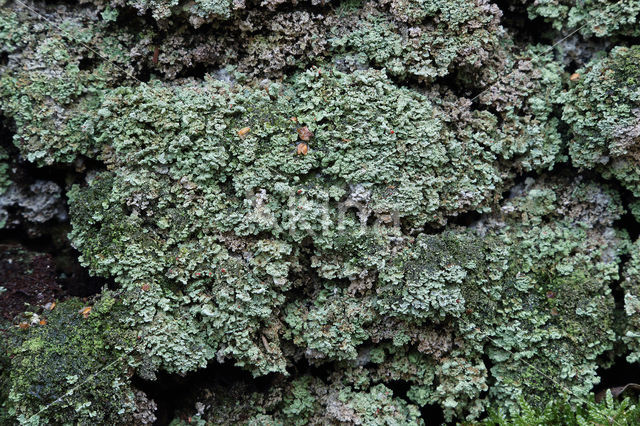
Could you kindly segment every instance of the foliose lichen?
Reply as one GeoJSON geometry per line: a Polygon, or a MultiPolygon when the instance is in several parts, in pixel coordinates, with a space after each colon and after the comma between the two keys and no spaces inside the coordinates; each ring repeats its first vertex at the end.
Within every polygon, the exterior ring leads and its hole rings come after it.
{"type": "MultiPolygon", "coordinates": [[[[437,409],[446,421],[480,421],[489,409],[495,410],[488,422],[524,421],[533,417],[573,421],[566,408],[583,406],[600,378],[597,370],[618,353],[638,362],[640,248],[624,228],[630,212],[640,217],[638,49],[626,40],[573,73],[553,45],[503,27],[501,7],[484,0],[408,0],[348,2],[140,1],[84,1],[79,4],[32,4],[39,16],[19,2],[0,1],[0,110],[17,152],[0,150],[0,201],[29,221],[44,222],[69,210],[70,240],[91,273],[114,281],[91,300],[73,299],[31,307],[8,325],[0,359],[2,421],[37,424],[72,422],[153,423],[156,402],[133,384],[222,366],[251,376],[228,384],[206,384],[190,404],[177,410],[193,423],[300,424],[421,424],[426,410],[437,409]],[[9,182],[9,165],[21,161],[75,170],[64,185],[41,179],[28,188],[9,182]],[[613,297],[619,284],[625,294],[624,315],[613,297]],[[560,393],[563,404],[548,401],[560,393]]],[[[580,26],[583,37],[633,34],[637,7],[595,2],[538,2],[527,4],[530,16],[548,18],[558,30],[580,26]]],[[[616,411],[630,417],[638,410],[609,400],[601,411],[589,405],[580,415],[595,421],[616,411]]]]}

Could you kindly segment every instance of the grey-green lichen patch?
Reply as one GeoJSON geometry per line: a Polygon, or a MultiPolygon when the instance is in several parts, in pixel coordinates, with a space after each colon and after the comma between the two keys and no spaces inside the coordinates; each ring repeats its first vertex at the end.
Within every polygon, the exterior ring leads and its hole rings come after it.
{"type": "Polygon", "coordinates": [[[96,148],[88,138],[87,115],[97,108],[97,100],[104,89],[123,80],[122,70],[127,66],[123,40],[130,42],[132,37],[108,31],[109,22],[99,18],[94,11],[81,9],[74,13],[52,14],[52,9],[41,9],[42,13],[51,16],[52,24],[46,24],[28,9],[15,5],[0,8],[0,52],[7,55],[7,63],[0,66],[0,111],[14,121],[17,131],[14,137],[14,142],[27,160],[41,164],[51,164],[55,162],[72,162],[78,154],[94,156],[96,148]],[[83,65],[86,61],[96,63],[95,67],[83,65]],[[61,30],[51,25],[60,26],[61,30]]]}
{"type": "Polygon", "coordinates": [[[640,135],[640,69],[637,62],[640,57],[640,46],[624,47],[620,46],[613,49],[609,55],[595,59],[584,68],[576,71],[575,81],[566,96],[563,118],[571,126],[572,138],[569,149],[573,164],[582,168],[596,168],[606,177],[612,177],[618,180],[636,196],[640,196],[640,175],[637,170],[640,160],[638,149],[638,139],[640,135]]]}
{"type": "Polygon", "coordinates": [[[477,71],[496,62],[492,57],[500,55],[500,43],[508,36],[500,25],[501,12],[495,5],[483,0],[468,2],[456,1],[344,2],[330,6],[328,1],[302,2],[294,7],[287,5],[278,6],[279,1],[263,1],[259,10],[251,9],[244,1],[211,2],[210,6],[229,6],[229,15],[221,10],[211,13],[205,11],[204,2],[134,2],[139,11],[151,10],[154,17],[161,19],[159,32],[147,29],[130,49],[132,61],[141,62],[152,70],[171,78],[195,66],[202,66],[213,72],[231,65],[241,72],[260,80],[264,78],[280,79],[294,71],[322,63],[337,62],[348,68],[374,66],[385,70],[397,79],[428,81],[447,75],[462,67],[477,71]],[[360,57],[355,65],[343,60],[354,55],[360,57]],[[183,22],[187,19],[197,27],[210,20],[196,31],[183,22]]]}
{"type": "MultiPolygon", "coordinates": [[[[468,130],[450,129],[423,95],[393,86],[380,71],[365,71],[346,75],[333,70],[315,70],[299,75],[289,85],[274,85],[266,90],[238,89],[213,80],[172,88],[157,86],[119,89],[107,94],[94,119],[92,139],[105,147],[100,155],[111,171],[96,175],[86,188],[75,187],[69,194],[73,228],[71,239],[82,254],[81,260],[96,273],[113,276],[128,289],[150,284],[146,297],[135,302],[143,323],[160,328],[167,321],[186,321],[171,340],[173,348],[152,349],[154,362],[170,370],[186,371],[206,365],[208,359],[231,357],[257,374],[272,371],[284,372],[285,362],[278,345],[278,310],[284,301],[283,292],[291,288],[290,273],[299,270],[299,243],[308,238],[317,246],[318,269],[325,278],[358,278],[376,263],[375,233],[364,230],[368,215],[403,218],[407,221],[434,221],[442,217],[435,200],[443,200],[444,212],[480,207],[501,181],[493,159],[475,140],[482,138],[480,121],[469,118],[468,130]],[[306,155],[297,155],[298,128],[306,124],[314,134],[306,155]],[[372,260],[339,260],[368,249],[372,260]],[[449,161],[448,172],[435,179],[435,169],[449,161]],[[457,150],[477,152],[478,158],[457,156],[457,150]],[[190,312],[187,319],[175,317],[186,310],[190,312]],[[486,182],[484,191],[476,188],[480,181],[486,182]],[[250,129],[245,135],[238,134],[245,127],[250,129]],[[326,252],[330,262],[323,265],[326,252]]],[[[379,250],[386,250],[388,240],[382,239],[379,250]]]]}
{"type": "Polygon", "coordinates": [[[526,182],[522,194],[506,202],[501,209],[504,216],[500,220],[489,219],[485,236],[495,233],[496,241],[505,248],[493,251],[490,276],[501,277],[503,285],[488,284],[480,290],[488,296],[478,307],[478,313],[471,322],[477,326],[491,322],[483,305],[495,309],[494,330],[488,333],[492,346],[488,352],[494,364],[491,373],[498,382],[490,391],[493,397],[513,401],[521,393],[523,383],[528,391],[521,394],[530,400],[545,401],[545,393],[557,387],[558,382],[570,389],[573,395],[585,395],[596,381],[597,356],[612,347],[616,337],[612,330],[614,302],[608,285],[618,279],[618,266],[628,246],[628,236],[613,229],[613,223],[624,212],[615,192],[592,184],[577,182],[571,185],[562,182],[541,184],[526,182]],[[508,254],[506,263],[496,255],[506,250],[508,254]]]}
{"type": "Polygon", "coordinates": [[[640,241],[636,241],[633,245],[630,251],[631,257],[625,266],[623,278],[621,285],[624,290],[624,307],[627,321],[625,332],[623,339],[631,351],[627,357],[629,362],[637,362],[640,358],[640,261],[640,241]]]}
{"type": "MultiPolygon", "coordinates": [[[[418,425],[423,424],[418,407],[395,395],[393,391],[382,383],[374,384],[369,381],[369,377],[363,377],[358,385],[343,384],[339,379],[332,378],[328,383],[311,375],[302,375],[292,380],[283,380],[273,385],[265,392],[256,391],[246,386],[235,384],[230,389],[219,386],[211,387],[199,398],[194,407],[185,409],[181,414],[192,423],[221,424],[275,425],[284,424],[298,425],[313,424],[325,424],[418,425]]],[[[182,425],[186,422],[175,419],[172,425],[182,425]]]]}
{"type": "Polygon", "coordinates": [[[362,8],[354,12],[360,16],[354,24],[332,39],[332,49],[339,51],[354,51],[364,53],[372,64],[385,68],[390,75],[402,78],[410,78],[429,81],[449,74],[453,68],[465,66],[478,69],[489,62],[499,44],[504,31],[499,22],[501,11],[494,5],[485,0],[470,1],[408,1],[382,1],[380,3],[391,6],[388,12],[376,2],[365,2],[362,8]]]}
{"type": "MultiPolygon", "coordinates": [[[[231,86],[212,80],[199,84],[188,83],[173,88],[158,86],[118,89],[106,95],[91,124],[93,141],[104,148],[99,157],[124,173],[134,170],[159,182],[170,181],[192,191],[215,191],[196,208],[205,212],[211,203],[233,203],[233,199],[220,200],[220,193],[243,198],[250,194],[261,208],[250,215],[245,204],[238,213],[221,215],[217,225],[221,230],[244,229],[243,235],[269,230],[277,235],[288,231],[297,242],[311,231],[322,232],[323,220],[334,220],[339,212],[335,202],[345,198],[344,209],[359,210],[359,219],[366,221],[368,216],[394,215],[417,224],[444,220],[443,216],[471,209],[483,208],[510,172],[499,167],[497,156],[488,148],[494,135],[491,129],[495,122],[490,113],[467,113],[454,123],[424,95],[393,85],[383,72],[371,70],[344,74],[331,69],[318,69],[299,74],[289,84],[272,86],[265,90],[231,86]],[[307,125],[314,135],[308,146],[308,155],[296,155],[297,128],[307,125]],[[313,220],[316,229],[305,229],[306,214],[325,215],[322,220],[313,220]],[[299,214],[281,211],[273,203],[282,206],[296,203],[299,214]],[[323,213],[322,203],[332,203],[329,209],[323,213]],[[245,127],[250,129],[246,135],[237,135],[245,127]]],[[[156,195],[153,190],[144,196],[156,195]]]]}
{"type": "Polygon", "coordinates": [[[30,227],[40,225],[52,220],[60,222],[69,219],[62,198],[62,189],[55,183],[51,181],[38,180],[27,187],[16,184],[10,184],[0,196],[0,228],[14,228],[22,226],[37,236],[38,232],[30,227]]]}
{"type": "MultiPolygon", "coordinates": [[[[5,148],[0,147],[0,195],[4,194],[4,193],[11,184],[10,171],[10,167],[9,156],[5,148]]],[[[0,224],[0,229],[2,226],[0,224]]]]}
{"type": "Polygon", "coordinates": [[[409,377],[403,378],[415,386],[413,395],[421,404],[436,403],[443,407],[447,419],[467,412],[472,418],[484,410],[478,395],[487,389],[486,379],[491,376],[495,382],[488,390],[492,399],[516,411],[520,394],[537,405],[559,386],[569,387],[574,395],[585,396],[596,381],[597,356],[612,348],[617,336],[612,330],[614,303],[608,284],[617,280],[619,263],[628,246],[628,238],[612,226],[624,211],[615,192],[591,183],[561,181],[539,182],[528,180],[523,186],[515,188],[511,199],[478,223],[475,230],[455,230],[434,236],[422,235],[389,253],[387,263],[379,270],[377,282],[360,296],[344,295],[339,286],[312,294],[309,299],[293,303],[293,312],[285,319],[292,328],[295,343],[304,344],[306,357],[311,360],[357,360],[358,341],[391,339],[394,346],[414,344],[438,360],[435,371],[440,383],[434,391],[432,383],[409,377]],[[422,337],[421,342],[410,332],[412,323],[422,327],[430,322],[452,329],[453,337],[446,338],[447,333],[422,337]],[[390,329],[389,316],[405,322],[397,331],[381,335],[379,330],[390,329]],[[444,354],[436,352],[427,344],[429,340],[443,344],[444,354]],[[494,364],[487,372],[481,358],[485,352],[494,364]],[[349,340],[338,334],[345,329],[359,340],[349,340]],[[334,312],[342,312],[350,321],[344,326],[334,312]]]}
{"type": "Polygon", "coordinates": [[[596,382],[596,357],[611,348],[616,337],[611,328],[614,306],[608,283],[617,279],[619,259],[626,248],[626,236],[612,227],[623,211],[615,192],[594,184],[567,180],[526,182],[472,230],[453,228],[438,235],[405,235],[399,225],[414,227],[452,213],[489,205],[493,191],[508,174],[489,148],[491,112],[470,112],[454,123],[422,94],[393,86],[382,72],[371,70],[343,74],[333,69],[315,69],[260,90],[210,80],[171,87],[156,84],[107,92],[94,119],[92,138],[103,147],[100,157],[110,169],[94,176],[86,186],[75,186],[69,195],[73,227],[71,238],[93,272],[112,276],[135,295],[122,302],[137,314],[128,323],[151,336],[142,346],[142,374],[151,379],[158,368],[181,373],[204,367],[211,360],[229,360],[257,375],[287,371],[286,342],[293,342],[310,362],[355,361],[364,342],[392,340],[394,347],[421,346],[427,359],[438,353],[413,328],[436,323],[450,330],[454,341],[434,369],[439,384],[419,378],[410,380],[416,404],[440,404],[447,417],[477,418],[486,406],[479,395],[488,390],[491,398],[517,411],[517,398],[522,394],[537,404],[559,383],[583,397],[596,382]],[[304,125],[312,132],[306,155],[298,153],[299,128],[304,125]],[[302,291],[304,299],[287,300],[290,289],[302,291]],[[489,372],[481,358],[486,353],[494,364],[489,372]],[[395,319],[397,332],[391,337],[386,329],[395,319]],[[320,280],[305,279],[311,268],[320,280]],[[477,189],[480,182],[487,182],[484,194],[477,189]],[[487,388],[490,375],[496,384],[487,388]]]}
{"type": "Polygon", "coordinates": [[[567,160],[566,151],[566,142],[562,140],[559,129],[560,121],[555,110],[562,106],[560,95],[563,88],[562,68],[554,61],[547,45],[530,46],[517,54],[507,55],[504,66],[483,71],[492,83],[479,96],[479,100],[482,105],[495,109],[500,121],[497,134],[491,142],[491,149],[511,164],[525,171],[551,169],[557,164],[567,160]]]}
{"type": "MultiPolygon", "coordinates": [[[[92,274],[113,278],[122,294],[116,302],[106,292],[85,319],[78,300],[58,306],[46,324],[16,330],[7,347],[20,357],[1,360],[10,420],[38,411],[46,401],[27,395],[42,370],[35,363],[51,359],[57,332],[75,344],[55,351],[59,368],[76,368],[70,358],[81,359],[84,377],[106,367],[109,373],[92,387],[100,397],[86,406],[86,393],[76,393],[41,418],[43,423],[69,419],[114,422],[113,404],[125,410],[126,419],[151,419],[152,404],[132,388],[124,367],[146,380],[155,380],[159,371],[184,375],[215,364],[233,364],[271,383],[266,391],[236,386],[203,394],[191,417],[198,422],[268,424],[313,423],[416,424],[424,406],[439,406],[448,421],[477,420],[488,407],[497,405],[513,415],[527,404],[540,408],[559,390],[569,389],[573,404],[585,398],[597,381],[598,359],[621,341],[637,356],[634,304],[637,256],[619,222],[624,210],[615,189],[556,170],[568,157],[581,169],[594,169],[637,193],[637,48],[619,47],[570,77],[545,45],[522,45],[500,26],[500,8],[485,1],[397,1],[326,4],[156,1],[89,2],[63,10],[41,4],[34,6],[72,34],[62,35],[14,2],[0,10],[0,107],[23,157],[38,164],[67,164],[88,157],[102,163],[67,191],[72,227],[70,238],[92,274]],[[619,280],[620,264],[631,249],[631,259],[625,269],[628,323],[622,340],[610,286],[619,280]],[[131,340],[141,335],[130,357],[108,343],[131,340]],[[149,84],[126,77],[119,67],[141,78],[151,73],[149,84]],[[123,16],[131,5],[147,16],[123,16]],[[109,311],[97,309],[111,299],[109,311]]],[[[53,395],[63,380],[76,380],[72,372],[47,381],[53,395]]]]}
{"type": "Polygon", "coordinates": [[[112,1],[113,4],[118,5],[124,4],[136,8],[139,14],[143,14],[150,11],[154,19],[159,20],[167,19],[174,15],[184,15],[188,16],[192,24],[197,27],[208,20],[217,19],[225,19],[230,17],[234,6],[244,5],[244,1],[241,2],[229,0],[196,0],[188,2],[177,0],[128,0],[118,2],[112,1]]]}
{"type": "Polygon", "coordinates": [[[638,20],[640,16],[640,2],[636,0],[613,1],[605,0],[537,0],[533,2],[521,0],[522,3],[526,3],[530,19],[541,17],[552,24],[554,29],[561,30],[579,29],[580,33],[587,37],[592,36],[598,37],[613,36],[631,36],[640,34],[638,30],[638,20]]]}

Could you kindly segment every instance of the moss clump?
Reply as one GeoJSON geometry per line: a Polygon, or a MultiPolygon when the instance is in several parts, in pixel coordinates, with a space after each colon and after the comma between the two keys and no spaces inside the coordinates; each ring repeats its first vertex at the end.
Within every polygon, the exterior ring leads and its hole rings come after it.
{"type": "Polygon", "coordinates": [[[128,354],[135,343],[135,334],[123,328],[121,321],[126,312],[123,306],[108,294],[104,294],[87,312],[85,303],[80,300],[72,299],[58,304],[51,310],[46,309],[25,319],[20,326],[12,326],[8,332],[7,349],[8,361],[2,373],[2,381],[5,394],[2,409],[2,423],[17,421],[23,424],[38,424],[65,423],[72,419],[77,422],[115,422],[131,418],[136,409],[135,396],[128,382],[128,354]]]}
{"type": "Polygon", "coordinates": [[[511,425],[550,424],[576,425],[613,423],[619,425],[634,425],[640,421],[640,407],[636,402],[627,397],[621,401],[614,399],[609,391],[604,402],[597,403],[591,398],[586,404],[574,405],[560,399],[552,400],[545,406],[541,408],[536,408],[521,400],[521,411],[519,415],[510,416],[500,409],[490,411],[489,417],[483,424],[495,426],[511,425]]]}

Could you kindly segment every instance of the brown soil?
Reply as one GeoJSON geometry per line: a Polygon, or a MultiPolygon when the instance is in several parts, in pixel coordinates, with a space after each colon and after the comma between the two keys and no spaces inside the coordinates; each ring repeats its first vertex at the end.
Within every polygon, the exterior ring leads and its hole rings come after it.
{"type": "Polygon", "coordinates": [[[7,290],[0,294],[0,317],[10,320],[20,313],[28,309],[28,305],[43,305],[56,299],[61,294],[61,289],[56,280],[56,268],[51,255],[28,251],[19,245],[0,245],[0,286],[7,290]]]}

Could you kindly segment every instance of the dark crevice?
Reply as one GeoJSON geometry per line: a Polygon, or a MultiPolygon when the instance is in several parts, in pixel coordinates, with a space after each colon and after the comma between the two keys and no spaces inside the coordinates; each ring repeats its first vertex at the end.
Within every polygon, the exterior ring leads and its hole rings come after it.
{"type": "Polygon", "coordinates": [[[79,70],[84,71],[92,70],[99,62],[97,57],[83,56],[79,62],[78,67],[79,70]]]}
{"type": "Polygon", "coordinates": [[[504,28],[508,30],[510,34],[518,44],[523,45],[541,43],[546,44],[555,42],[559,37],[558,31],[553,29],[552,24],[547,22],[542,18],[538,17],[534,19],[529,18],[527,10],[527,5],[509,0],[496,0],[492,1],[499,7],[503,14],[501,22],[504,28]]]}
{"type": "Polygon", "coordinates": [[[427,425],[439,425],[446,424],[444,417],[444,412],[441,406],[434,404],[428,404],[420,408],[421,418],[425,423],[427,425]]]}
{"type": "Polygon", "coordinates": [[[629,383],[636,383],[640,384],[640,363],[630,363],[627,361],[625,356],[620,356],[615,358],[612,365],[607,368],[598,368],[596,374],[601,380],[599,384],[594,387],[593,392],[597,394],[602,391],[611,388],[625,385],[629,383]]]}
{"type": "Polygon", "coordinates": [[[611,290],[615,305],[615,309],[620,312],[622,312],[624,308],[624,290],[621,285],[623,279],[623,275],[624,267],[630,259],[630,254],[625,254],[621,256],[621,260],[619,264],[618,263],[619,277],[620,277],[617,281],[608,283],[611,290]]]}
{"type": "Polygon", "coordinates": [[[429,235],[435,235],[443,233],[446,229],[446,225],[439,225],[435,223],[430,222],[423,225],[422,227],[411,234],[403,229],[403,233],[410,235],[424,234],[429,235]]]}
{"type": "Polygon", "coordinates": [[[468,227],[482,218],[482,214],[476,211],[469,211],[464,213],[448,219],[448,224],[452,226],[468,227]]]}
{"type": "Polygon", "coordinates": [[[213,67],[207,64],[202,63],[198,63],[190,67],[183,69],[179,74],[178,72],[177,78],[192,78],[198,80],[203,80],[205,76],[214,70],[215,66],[213,67]]]}
{"type": "MultiPolygon", "coordinates": [[[[420,418],[428,425],[439,425],[446,424],[442,407],[436,404],[428,404],[420,407],[420,418]]],[[[409,399],[407,395],[409,390],[411,387],[411,383],[405,380],[392,380],[384,383],[384,385],[392,391],[395,398],[398,398],[403,400],[409,404],[415,404],[415,402],[409,399]]]]}
{"type": "Polygon", "coordinates": [[[487,385],[487,389],[481,393],[479,397],[480,399],[484,398],[488,396],[489,391],[496,382],[496,378],[492,375],[491,371],[494,366],[493,362],[485,350],[482,356],[482,360],[484,364],[487,371],[487,379],[486,383],[487,385]]]}
{"type": "Polygon", "coordinates": [[[79,254],[71,245],[65,234],[70,230],[68,224],[55,223],[51,221],[42,225],[42,228],[51,231],[35,237],[30,238],[27,231],[21,228],[7,229],[0,230],[0,244],[5,245],[22,247],[32,252],[49,254],[53,259],[56,268],[57,282],[65,293],[61,296],[87,297],[99,293],[103,287],[115,288],[114,280],[90,275],[86,268],[80,265],[78,260],[79,254]]]}
{"type": "Polygon", "coordinates": [[[292,377],[309,376],[313,377],[322,381],[328,383],[332,372],[338,371],[336,367],[336,363],[334,362],[319,361],[318,363],[311,363],[306,357],[302,357],[293,364],[293,365],[287,368],[288,373],[290,373],[292,377]]]}
{"type": "Polygon", "coordinates": [[[274,374],[255,378],[247,371],[231,365],[211,362],[206,368],[183,375],[175,374],[170,374],[162,371],[157,374],[157,379],[153,381],[145,380],[137,376],[133,377],[132,381],[134,386],[142,391],[157,404],[156,419],[153,425],[168,425],[173,419],[182,417],[184,409],[192,409],[197,401],[202,401],[205,389],[222,390],[230,390],[240,386],[244,395],[253,392],[265,393],[269,388],[282,375],[274,374]]]}
{"type": "Polygon", "coordinates": [[[407,395],[411,385],[408,381],[404,380],[391,380],[383,384],[392,391],[394,397],[404,400],[409,403],[412,403],[412,401],[408,399],[407,395]]]}
{"type": "MultiPolygon", "coordinates": [[[[59,217],[40,223],[30,221],[22,216],[22,208],[17,205],[12,205],[5,208],[11,219],[0,231],[0,243],[10,247],[21,247],[31,252],[51,255],[56,271],[56,281],[61,287],[63,292],[60,297],[65,298],[69,296],[85,297],[97,294],[104,287],[115,288],[114,280],[91,276],[86,268],[79,264],[79,252],[71,246],[68,235],[71,229],[68,216],[63,220],[59,217]]],[[[58,185],[62,191],[62,206],[64,211],[68,213],[68,207],[64,193],[72,184],[84,182],[86,172],[104,169],[104,165],[98,161],[81,157],[73,164],[59,164],[43,167],[39,167],[23,158],[13,143],[12,121],[0,118],[0,140],[0,145],[9,155],[11,183],[27,191],[30,186],[38,181],[50,181],[58,185]]]]}

